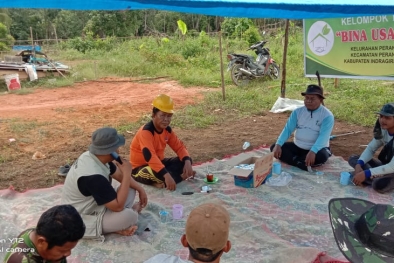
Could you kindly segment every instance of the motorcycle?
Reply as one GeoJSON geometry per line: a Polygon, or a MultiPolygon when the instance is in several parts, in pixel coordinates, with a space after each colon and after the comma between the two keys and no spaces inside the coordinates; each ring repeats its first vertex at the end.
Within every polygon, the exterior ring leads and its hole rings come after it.
{"type": "Polygon", "coordinates": [[[269,41],[260,41],[250,46],[247,50],[254,50],[257,56],[255,61],[253,56],[248,55],[244,54],[228,54],[227,57],[230,61],[228,65],[227,71],[230,71],[232,81],[235,85],[240,86],[247,85],[250,80],[267,76],[274,80],[279,78],[280,72],[279,67],[273,58],[271,57],[269,48],[263,46],[269,41]]]}

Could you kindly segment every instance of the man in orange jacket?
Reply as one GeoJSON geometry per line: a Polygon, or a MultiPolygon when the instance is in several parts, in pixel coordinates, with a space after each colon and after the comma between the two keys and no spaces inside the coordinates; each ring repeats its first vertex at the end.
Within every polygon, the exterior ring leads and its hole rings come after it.
{"type": "Polygon", "coordinates": [[[188,152],[183,142],[179,139],[170,126],[169,126],[174,112],[172,99],[168,96],[164,94],[159,94],[153,101],[152,120],[140,128],[133,139],[130,148],[130,161],[133,167],[132,175],[135,180],[141,183],[154,186],[160,188],[166,188],[172,191],[176,189],[176,184],[194,175],[192,168],[192,161],[188,152]],[[164,158],[164,152],[167,143],[177,155],[177,157],[169,158],[164,158]]]}

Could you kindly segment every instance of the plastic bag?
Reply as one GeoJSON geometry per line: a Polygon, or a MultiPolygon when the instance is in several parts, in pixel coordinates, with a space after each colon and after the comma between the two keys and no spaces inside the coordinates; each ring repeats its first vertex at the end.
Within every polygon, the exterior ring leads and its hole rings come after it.
{"type": "Polygon", "coordinates": [[[304,101],[278,97],[277,101],[274,104],[270,111],[270,112],[277,113],[288,111],[292,111],[300,107],[304,106],[304,101]]]}
{"type": "Polygon", "coordinates": [[[275,177],[272,177],[268,178],[265,184],[271,186],[286,186],[292,179],[292,175],[286,172],[282,172],[281,174],[275,177]]]}

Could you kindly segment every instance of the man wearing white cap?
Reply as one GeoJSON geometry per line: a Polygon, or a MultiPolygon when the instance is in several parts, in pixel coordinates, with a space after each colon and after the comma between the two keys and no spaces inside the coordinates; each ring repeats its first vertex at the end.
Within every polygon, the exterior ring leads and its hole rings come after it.
{"type": "Polygon", "coordinates": [[[189,257],[188,261],[184,261],[177,256],[173,256],[164,254],[159,254],[144,262],[146,263],[179,263],[190,262],[197,263],[202,262],[215,263],[219,263],[223,252],[228,252],[231,248],[231,243],[228,239],[230,223],[230,217],[226,209],[219,205],[211,203],[207,203],[199,206],[192,210],[186,222],[185,233],[181,238],[181,242],[184,247],[188,247],[189,251],[189,257]]]}

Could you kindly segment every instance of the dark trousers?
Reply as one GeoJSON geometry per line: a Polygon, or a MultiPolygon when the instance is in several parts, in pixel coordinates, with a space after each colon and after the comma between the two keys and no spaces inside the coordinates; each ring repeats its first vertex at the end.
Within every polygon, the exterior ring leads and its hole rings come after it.
{"type": "MultiPolygon", "coordinates": [[[[366,179],[363,183],[367,185],[371,185],[373,189],[377,191],[378,192],[383,193],[388,192],[394,189],[394,175],[392,172],[391,174],[387,174],[381,177],[377,177],[372,179],[366,179]]],[[[371,168],[377,167],[383,165],[383,164],[379,159],[373,158],[363,166],[363,170],[367,170],[371,168]]],[[[361,155],[352,155],[351,157],[350,155],[348,162],[351,167],[355,168],[355,167],[360,156],[361,155]]]]}
{"type": "MultiPolygon", "coordinates": [[[[142,166],[132,169],[132,176],[135,180],[139,182],[147,185],[151,185],[155,183],[164,183],[163,178],[159,178],[158,174],[154,171],[147,165],[142,166]]],[[[178,184],[183,180],[181,176],[183,172],[183,168],[185,163],[177,157],[170,158],[165,158],[161,161],[174,180],[178,184]]]]}
{"type": "MultiPolygon", "coordinates": [[[[306,155],[308,154],[309,150],[302,149],[295,145],[294,142],[286,142],[281,147],[282,151],[281,156],[279,159],[284,162],[293,166],[295,166],[303,170],[307,171],[307,167],[305,164],[306,155]]],[[[332,155],[329,147],[325,147],[318,151],[316,154],[314,166],[318,166],[324,164],[328,159],[332,155]]],[[[275,145],[274,143],[270,148],[271,152],[272,152],[275,145]]]]}

